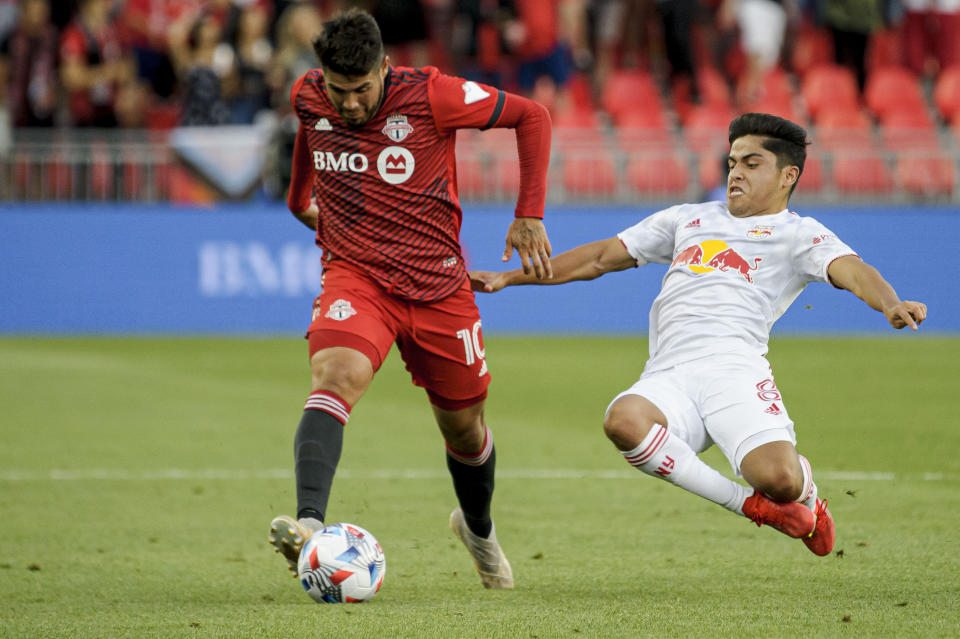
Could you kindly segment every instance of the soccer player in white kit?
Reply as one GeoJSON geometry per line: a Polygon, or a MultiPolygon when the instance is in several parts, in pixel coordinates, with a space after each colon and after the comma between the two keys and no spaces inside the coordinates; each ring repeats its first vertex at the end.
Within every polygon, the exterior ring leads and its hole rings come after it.
{"type": "Polygon", "coordinates": [[[851,292],[884,315],[894,328],[917,328],[927,315],[924,303],[902,300],[875,268],[862,261],[855,252],[815,219],[789,212],[787,202],[803,169],[806,152],[806,131],[794,123],[771,115],[751,113],[736,118],[729,127],[727,201],[673,206],[653,214],[614,237],[577,247],[553,258],[553,279],[538,279],[519,270],[507,272],[473,271],[470,276],[475,291],[493,292],[510,285],[553,284],[596,278],[606,273],[652,263],[670,264],[650,312],[649,357],[639,381],[615,397],[605,412],[604,431],[632,466],[712,501],[736,513],[800,539],[815,555],[829,555],[835,539],[834,523],[825,499],[818,496],[809,461],[797,452],[794,429],[766,358],[770,328],[810,281],[821,281],[851,292]],[[696,455],[716,443],[747,487],[720,474],[696,455]]]}

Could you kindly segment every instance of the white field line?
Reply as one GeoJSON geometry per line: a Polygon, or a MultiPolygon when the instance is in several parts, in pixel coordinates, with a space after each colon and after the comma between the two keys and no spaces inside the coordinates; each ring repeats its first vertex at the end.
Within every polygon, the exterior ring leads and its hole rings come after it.
{"type": "MultiPolygon", "coordinates": [[[[294,476],[292,469],[231,470],[223,469],[182,469],[171,468],[146,470],[100,469],[0,470],[0,481],[12,482],[27,481],[76,481],[99,480],[124,481],[190,480],[242,480],[275,479],[292,480],[294,476]]],[[[606,479],[629,479],[643,476],[639,472],[628,469],[616,470],[506,468],[497,470],[497,478],[502,479],[537,480],[606,479]]],[[[825,481],[893,481],[897,480],[960,481],[960,473],[929,473],[897,474],[890,472],[842,471],[817,471],[817,479],[825,481]]],[[[337,479],[384,480],[448,479],[448,472],[443,469],[410,469],[356,470],[342,469],[337,472],[337,479]]]]}

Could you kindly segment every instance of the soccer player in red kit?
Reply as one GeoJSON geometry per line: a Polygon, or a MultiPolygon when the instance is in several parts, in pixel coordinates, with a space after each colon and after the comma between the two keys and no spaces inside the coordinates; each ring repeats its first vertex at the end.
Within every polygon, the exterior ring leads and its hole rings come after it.
{"type": "Polygon", "coordinates": [[[507,233],[504,262],[517,250],[525,272],[551,278],[550,245],[542,221],[551,138],[550,117],[545,108],[533,101],[480,84],[441,74],[434,68],[393,68],[384,54],[379,29],[369,13],[351,9],[327,21],[314,44],[321,65],[295,82],[291,98],[300,123],[295,145],[288,205],[296,217],[317,233],[317,243],[323,250],[323,291],[316,301],[308,333],[312,386],[294,441],[298,508],[296,518],[282,515],[271,521],[270,542],[283,554],[295,575],[300,547],[322,525],[350,411],[366,390],[392,345],[396,343],[415,384],[425,389],[446,446],[446,460],[459,504],[451,515],[450,526],[470,552],[485,588],[512,588],[511,567],[497,541],[490,510],[494,481],[495,452],[492,434],[484,420],[484,403],[490,378],[484,355],[480,321],[458,240],[462,215],[456,187],[455,138],[457,128],[515,127],[520,165],[520,192],[513,221],[507,233]]]}

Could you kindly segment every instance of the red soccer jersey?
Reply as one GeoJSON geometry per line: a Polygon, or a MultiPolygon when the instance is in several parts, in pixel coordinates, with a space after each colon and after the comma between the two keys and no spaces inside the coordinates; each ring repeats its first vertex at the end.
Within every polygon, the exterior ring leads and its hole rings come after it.
{"type": "MultiPolygon", "coordinates": [[[[348,127],[328,99],[320,69],[311,70],[296,82],[290,95],[301,125],[296,149],[289,198],[291,208],[304,210],[310,184],[319,207],[317,242],[324,250],[324,260],[341,259],[363,270],[393,295],[419,301],[437,301],[455,292],[467,276],[459,242],[462,214],[456,188],[455,129],[500,126],[507,95],[497,89],[441,74],[435,67],[390,69],[385,82],[385,97],[377,113],[364,126],[348,127]],[[304,171],[315,172],[314,180],[303,179],[304,171]]],[[[539,139],[534,165],[526,173],[538,176],[534,197],[521,198],[517,215],[542,217],[546,169],[549,152],[549,116],[539,127],[546,127],[546,154],[539,139]]]]}

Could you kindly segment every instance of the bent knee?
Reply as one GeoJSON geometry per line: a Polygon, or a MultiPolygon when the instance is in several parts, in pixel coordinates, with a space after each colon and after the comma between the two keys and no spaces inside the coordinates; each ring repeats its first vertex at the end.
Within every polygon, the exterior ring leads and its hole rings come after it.
{"type": "Polygon", "coordinates": [[[762,485],[754,486],[775,501],[782,502],[792,502],[800,497],[802,489],[802,476],[796,476],[791,469],[784,467],[776,467],[768,470],[756,479],[762,485]]]}
{"type": "Polygon", "coordinates": [[[603,429],[607,438],[623,451],[635,448],[643,439],[650,428],[649,424],[645,425],[639,416],[628,410],[618,410],[615,405],[604,418],[603,429]]]}
{"type": "Polygon", "coordinates": [[[341,348],[332,348],[318,351],[311,359],[312,390],[328,390],[337,394],[352,403],[362,395],[372,380],[374,374],[373,365],[365,355],[351,349],[341,348]]]}
{"type": "Polygon", "coordinates": [[[640,395],[624,395],[615,401],[609,408],[605,417],[603,426],[606,436],[622,451],[631,450],[640,444],[647,435],[654,424],[667,425],[666,416],[651,402],[640,395]]]}

